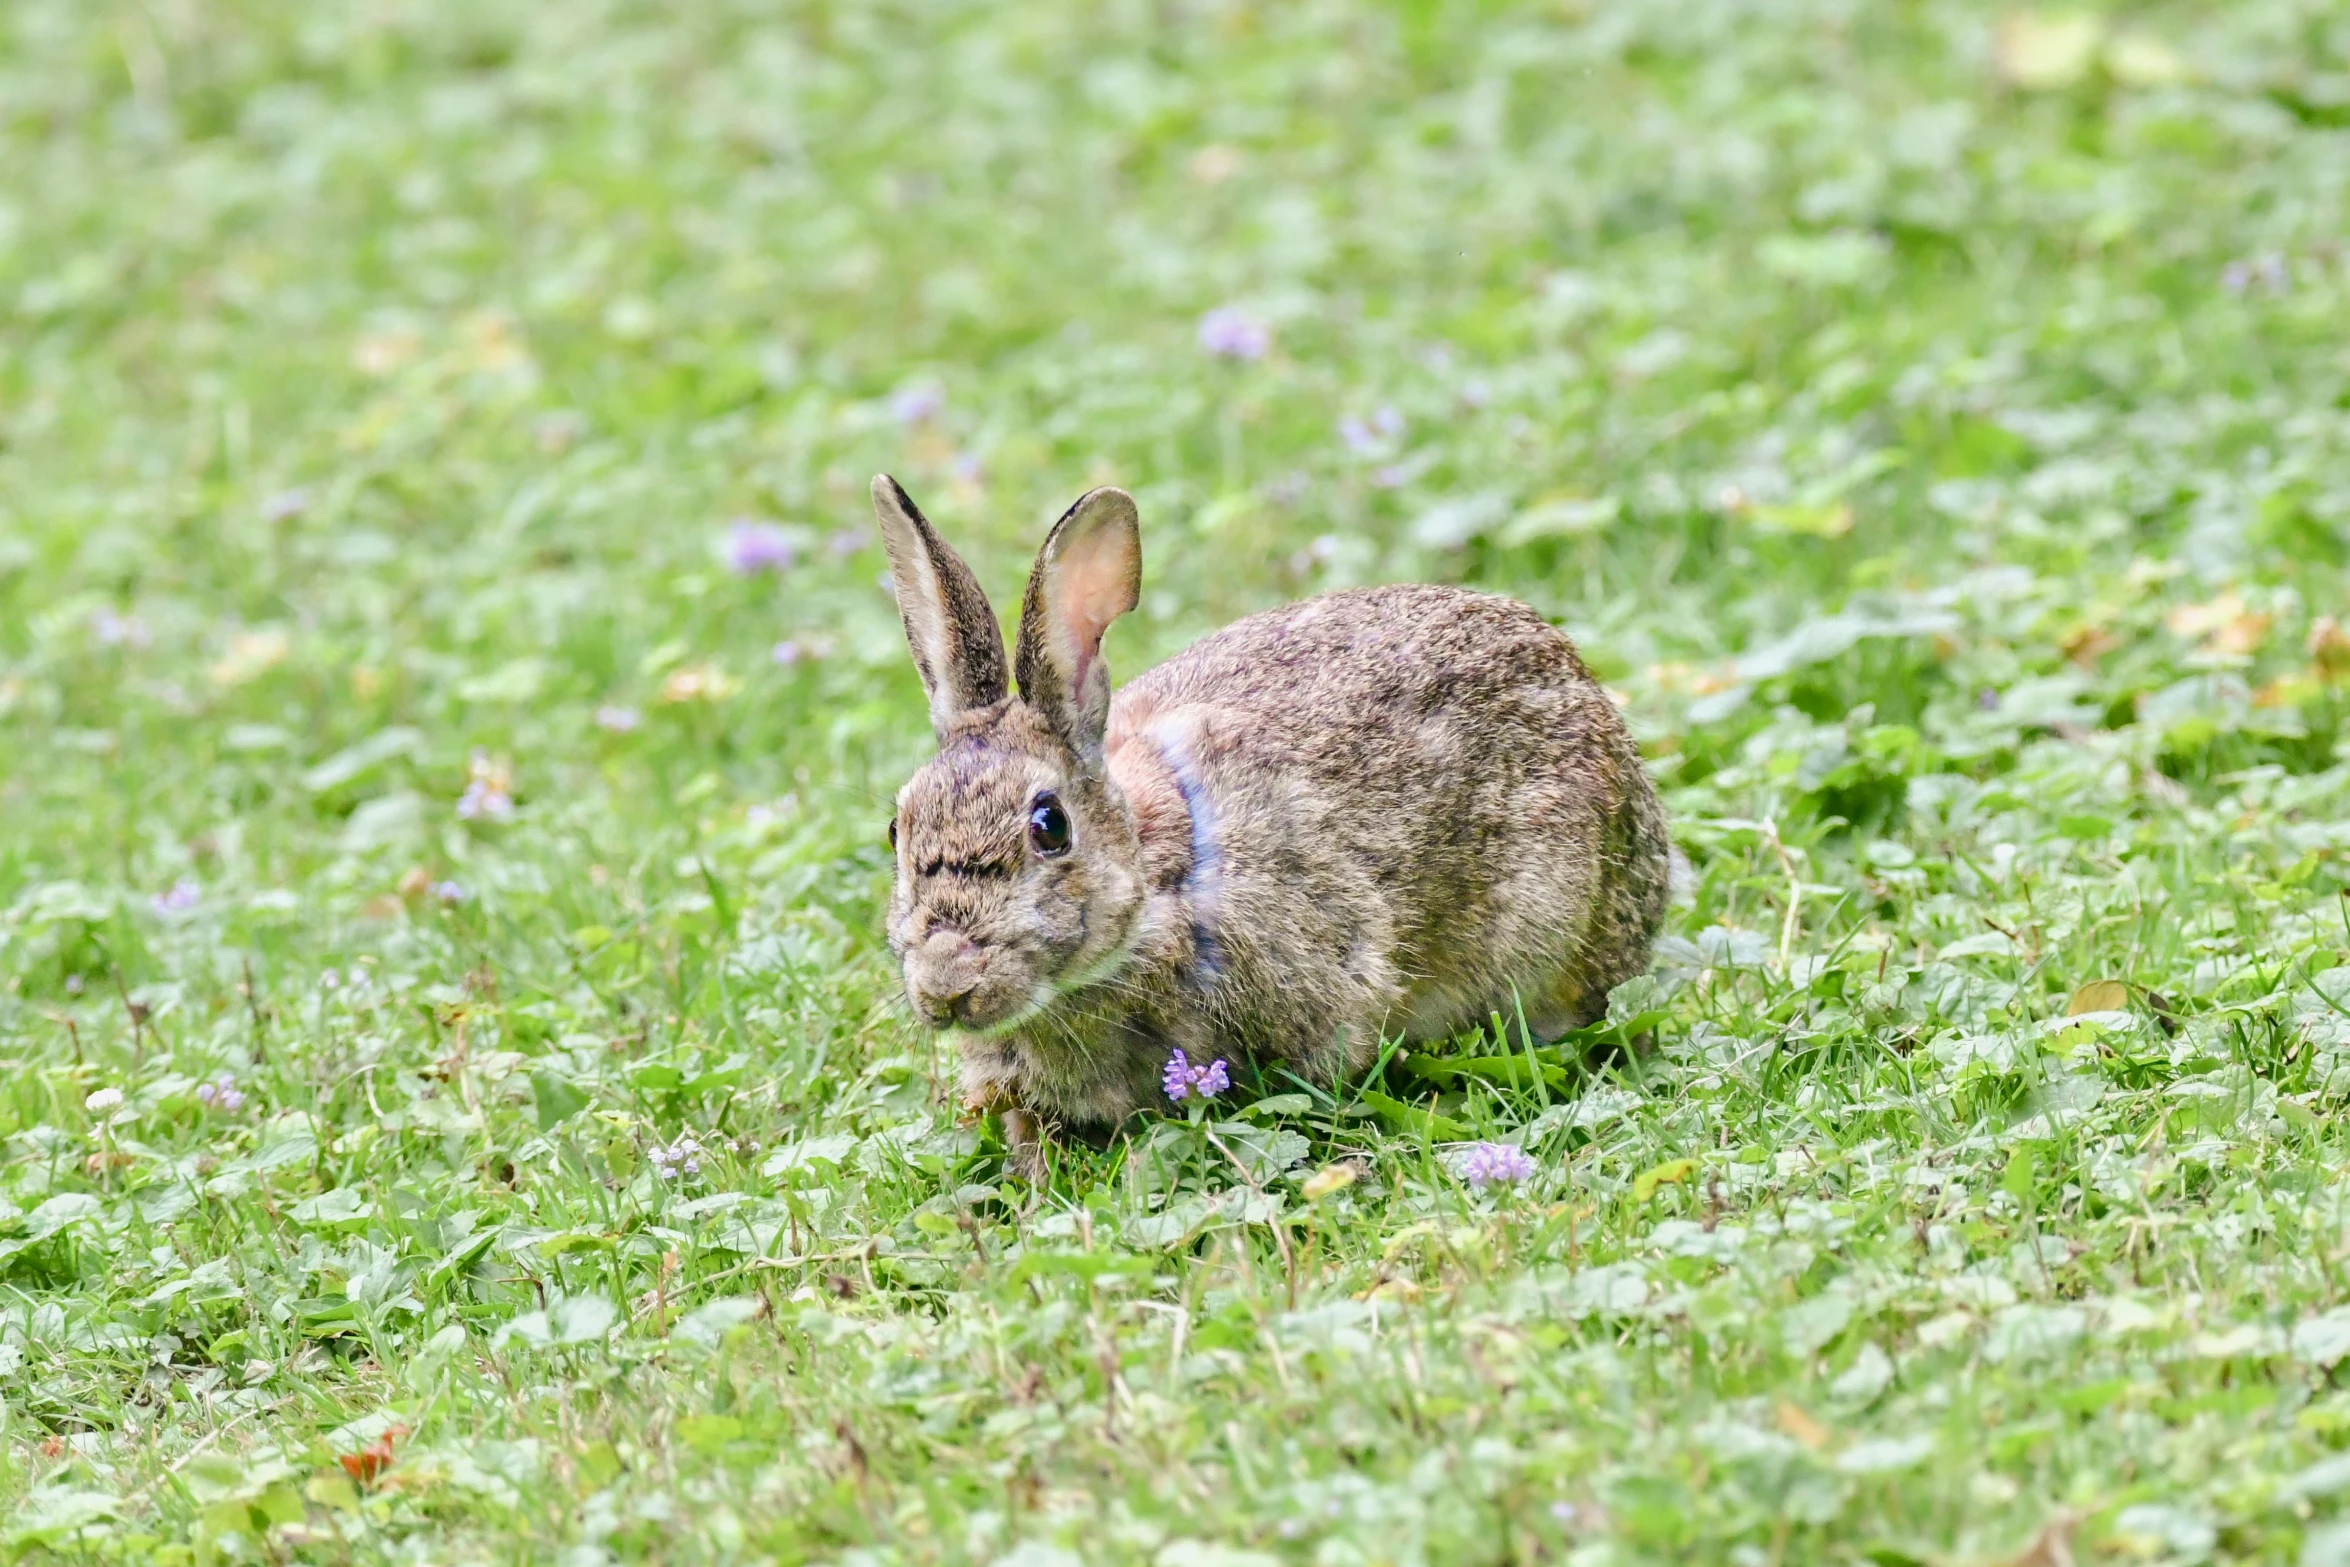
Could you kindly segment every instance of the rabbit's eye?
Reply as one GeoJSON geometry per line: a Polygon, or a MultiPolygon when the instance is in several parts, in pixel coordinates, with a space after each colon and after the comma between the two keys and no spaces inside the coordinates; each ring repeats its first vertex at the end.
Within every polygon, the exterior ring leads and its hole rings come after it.
{"type": "Polygon", "coordinates": [[[1030,841],[1040,855],[1051,857],[1067,853],[1071,844],[1071,827],[1066,811],[1055,795],[1048,792],[1038,795],[1029,812],[1028,827],[1030,841]]]}
{"type": "Polygon", "coordinates": [[[887,837],[889,845],[894,852],[898,843],[898,831],[896,821],[893,816],[887,826],[887,837]]]}

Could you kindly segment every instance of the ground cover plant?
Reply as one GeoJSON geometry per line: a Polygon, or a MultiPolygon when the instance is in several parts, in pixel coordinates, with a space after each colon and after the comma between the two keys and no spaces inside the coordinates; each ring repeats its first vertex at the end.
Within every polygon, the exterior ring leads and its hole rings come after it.
{"type": "Polygon", "coordinates": [[[2350,1561],[2343,1097],[2350,1092],[2345,556],[2350,549],[2350,12],[2302,0],[2048,13],[1917,3],[871,6],[16,0],[0,16],[0,1551],[13,1559],[1224,1563],[2350,1561]],[[928,742],[862,488],[896,472],[1008,603],[1044,520],[1092,481],[1139,496],[1148,581],[1107,655],[1127,673],[1239,613],[1335,584],[1424,577],[1517,593],[1573,632],[1641,734],[1689,865],[1656,966],[1586,1039],[1545,1052],[1514,1031],[1404,1053],[1339,1091],[1237,1079],[1029,1186],[947,1101],[948,1047],[908,1026],[878,936],[887,798],[928,742]]]}

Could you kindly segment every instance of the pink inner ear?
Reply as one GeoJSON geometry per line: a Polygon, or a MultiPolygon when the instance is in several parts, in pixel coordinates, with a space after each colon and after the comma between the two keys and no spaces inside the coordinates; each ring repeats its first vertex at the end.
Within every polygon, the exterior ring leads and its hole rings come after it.
{"type": "Polygon", "coordinates": [[[1071,542],[1058,563],[1059,609],[1068,643],[1068,680],[1073,691],[1081,687],[1109,624],[1132,605],[1129,554],[1116,530],[1106,528],[1071,542]]]}

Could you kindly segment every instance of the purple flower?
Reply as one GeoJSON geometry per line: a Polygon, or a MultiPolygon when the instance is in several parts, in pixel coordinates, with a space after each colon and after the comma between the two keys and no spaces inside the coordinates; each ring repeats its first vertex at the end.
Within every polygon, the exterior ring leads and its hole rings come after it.
{"type": "Polygon", "coordinates": [[[827,543],[831,553],[837,557],[845,558],[858,554],[871,543],[871,534],[866,530],[859,528],[847,528],[835,532],[829,536],[827,543]]]}
{"type": "Polygon", "coordinates": [[[1379,439],[1365,422],[1357,417],[1350,415],[1341,419],[1337,430],[1345,445],[1358,455],[1368,456],[1376,453],[1380,447],[1379,439]]]}
{"type": "Polygon", "coordinates": [[[629,733],[638,728],[641,722],[641,715],[636,709],[622,705],[606,704],[597,708],[593,719],[597,727],[613,733],[629,733]]]}
{"type": "Polygon", "coordinates": [[[167,916],[189,912],[197,906],[201,898],[201,887],[193,878],[181,877],[168,890],[150,896],[150,904],[156,913],[167,916]]]}
{"type": "Polygon", "coordinates": [[[811,644],[794,638],[776,642],[771,651],[771,659],[776,666],[788,669],[817,658],[817,649],[811,644]]]}
{"type": "Polygon", "coordinates": [[[1225,305],[1209,312],[1199,320],[1196,339],[1202,350],[1218,357],[1249,361],[1262,360],[1272,344],[1270,329],[1263,321],[1238,307],[1225,305]]]}
{"type": "Polygon", "coordinates": [[[477,749],[471,756],[468,769],[469,781],[455,808],[457,816],[463,820],[504,820],[513,816],[514,804],[511,794],[511,774],[507,766],[494,760],[485,752],[477,749]]]}
{"type": "Polygon", "coordinates": [[[676,1142],[667,1146],[657,1145],[650,1151],[650,1159],[656,1172],[665,1179],[694,1178],[699,1176],[701,1168],[699,1160],[703,1150],[697,1139],[690,1134],[681,1134],[676,1142]]]}
{"type": "Polygon", "coordinates": [[[502,788],[487,780],[476,779],[468,783],[455,808],[457,816],[464,820],[488,819],[503,820],[512,816],[514,807],[511,796],[502,788]]]}
{"type": "Polygon", "coordinates": [[[462,885],[453,880],[443,880],[430,883],[426,892],[439,903],[453,906],[464,902],[468,895],[462,885]]]}
{"type": "Polygon", "coordinates": [[[102,608],[93,613],[90,624],[94,638],[100,645],[144,648],[150,645],[151,635],[138,615],[123,616],[108,608],[102,608]]]}
{"type": "Polygon", "coordinates": [[[1179,1102],[1189,1097],[1209,1099],[1225,1091],[1230,1085],[1226,1062],[1220,1058],[1203,1066],[1193,1066],[1180,1048],[1173,1052],[1164,1072],[1164,1090],[1170,1100],[1179,1102]]]}
{"type": "Polygon", "coordinates": [[[903,387],[892,394],[889,400],[890,412],[900,423],[910,425],[924,423],[936,417],[944,408],[944,394],[935,384],[920,383],[903,387]]]}
{"type": "Polygon", "coordinates": [[[2290,270],[2284,256],[2271,252],[2250,258],[2231,260],[2222,270],[2220,281],[2224,291],[2234,295],[2242,295],[2256,280],[2273,293],[2287,292],[2291,282],[2290,270]]]}
{"type": "Polygon", "coordinates": [[[216,1081],[202,1083],[195,1091],[195,1097],[208,1108],[219,1112],[232,1114],[241,1109],[247,1098],[236,1085],[231,1074],[221,1073],[216,1081]]]}
{"type": "Polygon", "coordinates": [[[723,552],[727,568],[738,575],[750,576],[787,570],[796,560],[796,550],[789,535],[781,528],[772,524],[738,520],[729,524],[723,552]]]}
{"type": "Polygon", "coordinates": [[[261,503],[260,512],[263,520],[274,523],[288,520],[301,514],[309,505],[309,493],[300,487],[273,493],[261,503]]]}
{"type": "Polygon", "coordinates": [[[1514,1185],[1530,1179],[1536,1172],[1535,1161],[1521,1148],[1511,1144],[1485,1142],[1473,1145],[1458,1156],[1455,1166],[1456,1174],[1469,1185],[1480,1188],[1495,1183],[1514,1185]]]}

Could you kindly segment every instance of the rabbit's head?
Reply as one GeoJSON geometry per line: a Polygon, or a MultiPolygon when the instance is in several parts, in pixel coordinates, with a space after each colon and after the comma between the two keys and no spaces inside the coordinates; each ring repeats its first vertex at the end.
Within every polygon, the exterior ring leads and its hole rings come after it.
{"type": "Polygon", "coordinates": [[[1112,969],[1134,935],[1147,893],[1133,817],[1103,767],[1111,684],[1099,650],[1110,622],[1135,606],[1141,574],[1137,516],[1132,497],[1112,487],[1090,491],[1063,515],[1046,538],[1027,586],[1013,663],[1020,694],[1010,695],[1002,634],[978,582],[896,483],[885,474],[872,481],[873,498],[908,639],[927,694],[939,751],[899,792],[890,829],[897,871],[887,930],[915,1017],[932,1026],[994,1032],[1038,1013],[1062,992],[1112,969]]]}

